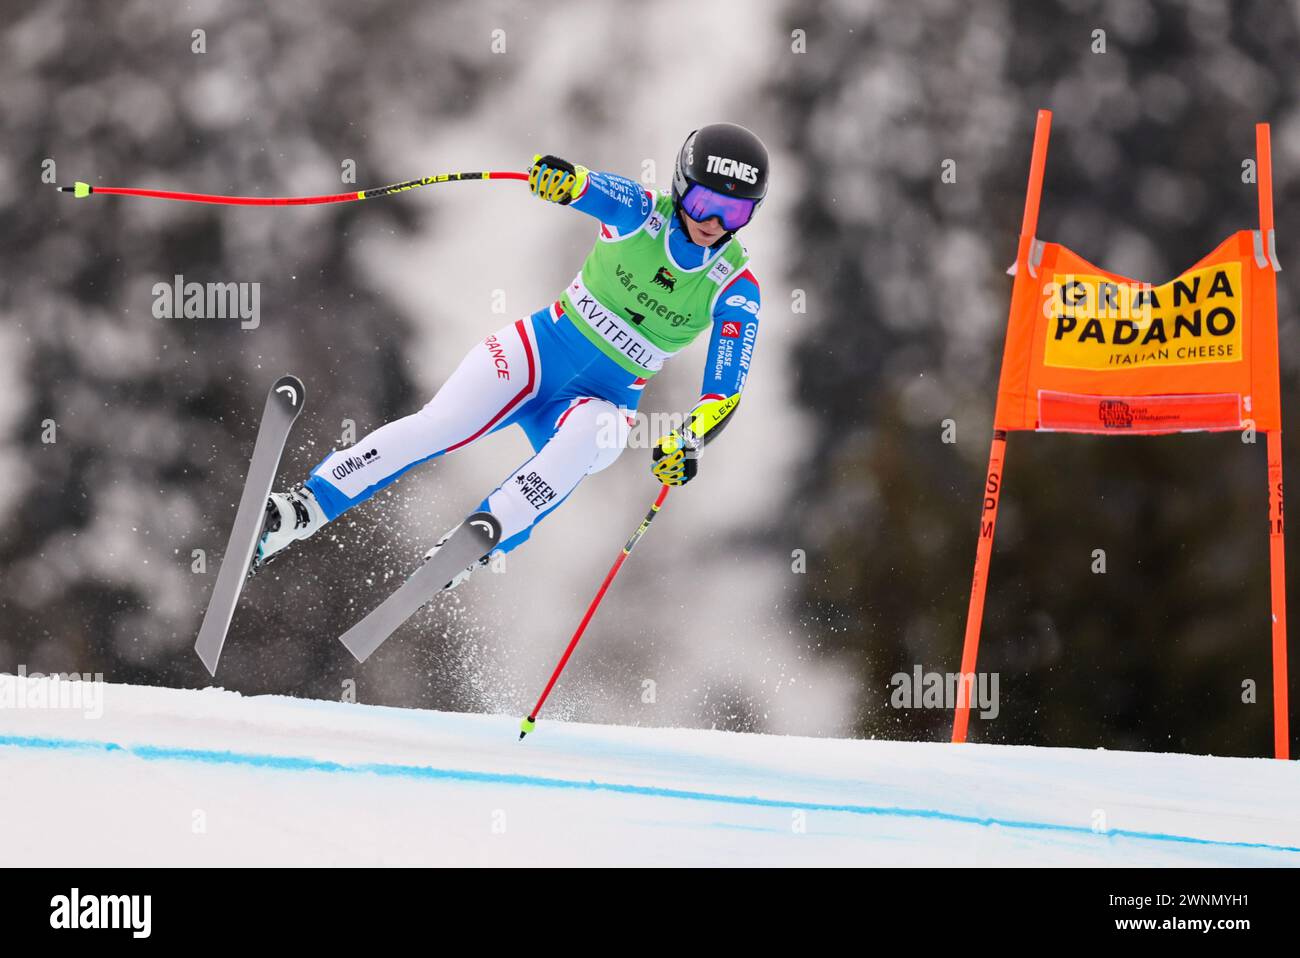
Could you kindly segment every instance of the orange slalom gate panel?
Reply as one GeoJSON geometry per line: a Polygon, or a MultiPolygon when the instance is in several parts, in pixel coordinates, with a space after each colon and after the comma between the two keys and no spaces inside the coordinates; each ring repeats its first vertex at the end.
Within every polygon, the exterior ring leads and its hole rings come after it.
{"type": "Polygon", "coordinates": [[[1055,392],[1044,390],[1039,392],[1038,431],[1155,435],[1179,432],[1237,430],[1243,427],[1241,397],[1234,393],[1197,395],[1104,397],[1055,392]]]}
{"type": "MultiPolygon", "coordinates": [[[[1038,111],[1004,352],[961,665],[963,675],[975,674],[999,499],[1004,478],[1007,435],[1010,430],[1028,430],[1140,435],[1253,428],[1267,434],[1274,711],[1274,755],[1280,760],[1289,758],[1289,730],[1281,420],[1275,271],[1280,269],[1275,246],[1269,125],[1255,125],[1259,230],[1236,232],[1185,273],[1158,287],[1104,271],[1063,246],[1035,239],[1052,118],[1049,110],[1038,111]]],[[[967,741],[970,705],[961,682],[951,731],[954,744],[967,741]]]]}
{"type": "Polygon", "coordinates": [[[1274,263],[1260,232],[1244,230],[1229,237],[1194,267],[1158,287],[1102,270],[1058,243],[1024,243],[1017,263],[995,420],[995,429],[1144,434],[1253,428],[1261,432],[1281,428],[1274,263]]]}

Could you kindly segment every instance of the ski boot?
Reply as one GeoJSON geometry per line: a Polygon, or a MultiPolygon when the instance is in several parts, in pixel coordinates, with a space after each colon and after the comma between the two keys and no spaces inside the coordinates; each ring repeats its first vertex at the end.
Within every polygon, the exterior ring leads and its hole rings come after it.
{"type": "Polygon", "coordinates": [[[262,530],[248,574],[251,577],[293,542],[309,537],[322,527],[328,520],[312,492],[305,486],[300,484],[286,493],[271,493],[267,502],[262,530]]]}

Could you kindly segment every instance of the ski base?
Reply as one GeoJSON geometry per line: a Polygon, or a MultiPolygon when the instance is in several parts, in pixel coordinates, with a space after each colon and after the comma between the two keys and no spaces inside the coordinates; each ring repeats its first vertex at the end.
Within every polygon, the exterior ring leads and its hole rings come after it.
{"type": "Polygon", "coordinates": [[[231,621],[244,586],[262,528],[266,505],[290,431],[304,404],[306,388],[296,376],[286,375],[277,380],[268,394],[243,490],[230,536],[194,649],[210,674],[214,676],[231,621]]]}
{"type": "Polygon", "coordinates": [[[439,592],[459,572],[486,556],[499,544],[501,527],[496,517],[486,512],[479,512],[470,516],[431,558],[378,606],[341,636],[340,640],[358,662],[363,662],[401,625],[439,592]]]}

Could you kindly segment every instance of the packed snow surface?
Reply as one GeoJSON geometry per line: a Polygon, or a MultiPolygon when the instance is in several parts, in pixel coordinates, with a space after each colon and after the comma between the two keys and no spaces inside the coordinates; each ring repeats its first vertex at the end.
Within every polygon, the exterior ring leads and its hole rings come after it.
{"type": "Polygon", "coordinates": [[[684,729],[598,726],[541,719],[534,733],[518,741],[519,716],[444,713],[279,697],[245,697],[218,689],[188,690],[63,682],[58,679],[0,676],[0,820],[4,821],[3,865],[295,864],[482,865],[1300,865],[1300,764],[1273,760],[1043,748],[800,738],[684,729]]]}

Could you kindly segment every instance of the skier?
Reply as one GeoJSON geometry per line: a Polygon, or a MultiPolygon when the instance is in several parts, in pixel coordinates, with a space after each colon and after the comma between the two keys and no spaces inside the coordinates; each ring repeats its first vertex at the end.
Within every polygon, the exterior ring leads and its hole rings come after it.
{"type": "MultiPolygon", "coordinates": [[[[683,485],[696,475],[702,446],[714,439],[735,412],[745,382],[757,333],[760,294],[746,251],[734,234],[749,222],[766,194],[769,163],[766,149],[754,133],[732,123],[705,126],[689,134],[676,158],[672,188],[657,196],[629,179],[540,154],[534,157],[528,180],[531,193],[544,201],[570,206],[599,220],[598,238],[576,278],[555,302],[502,328],[476,345],[421,411],[382,426],[350,448],[331,452],[298,487],[270,495],[252,568],[254,572],[292,543],[306,538],[413,467],[511,425],[521,426],[535,452],[478,506],[501,522],[499,552],[508,552],[527,539],[536,523],[558,507],[585,477],[608,467],[623,451],[642,390],[666,361],[712,327],[701,395],[679,428],[658,440],[652,451],[652,474],[664,484],[683,485]]],[[[490,558],[486,555],[446,584],[452,589],[490,558]]],[[[453,528],[428,552],[426,561],[449,539],[453,528]]]]}

